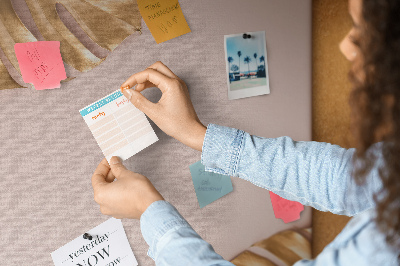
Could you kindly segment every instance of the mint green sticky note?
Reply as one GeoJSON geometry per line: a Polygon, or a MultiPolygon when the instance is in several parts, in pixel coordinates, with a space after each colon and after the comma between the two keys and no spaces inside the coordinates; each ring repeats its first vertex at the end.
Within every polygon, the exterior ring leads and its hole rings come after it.
{"type": "Polygon", "coordinates": [[[205,171],[205,167],[201,164],[201,160],[189,166],[196,194],[200,207],[201,208],[229,193],[233,190],[232,183],[230,177],[223,175],[205,171]]]}

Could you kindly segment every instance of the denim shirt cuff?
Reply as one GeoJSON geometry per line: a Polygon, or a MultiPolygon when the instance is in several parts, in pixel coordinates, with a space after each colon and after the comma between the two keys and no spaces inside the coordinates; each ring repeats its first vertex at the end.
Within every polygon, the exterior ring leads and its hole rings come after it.
{"type": "Polygon", "coordinates": [[[160,240],[167,232],[175,230],[182,227],[190,227],[186,220],[181,216],[174,206],[164,200],[160,200],[152,203],[145,211],[140,218],[140,225],[143,237],[149,246],[149,249],[147,255],[154,260],[157,255],[157,246],[160,240]]]}
{"type": "Polygon", "coordinates": [[[203,144],[202,150],[201,161],[204,166],[206,171],[208,171],[230,176],[237,176],[237,171],[239,164],[240,156],[243,149],[244,140],[243,142],[245,132],[237,129],[217,125],[213,124],[209,124],[206,133],[203,144]]]}

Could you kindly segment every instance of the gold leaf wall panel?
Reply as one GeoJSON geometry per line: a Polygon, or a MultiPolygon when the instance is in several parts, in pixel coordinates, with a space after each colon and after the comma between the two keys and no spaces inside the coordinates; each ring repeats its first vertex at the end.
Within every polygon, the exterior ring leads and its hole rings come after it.
{"type": "MultiPolygon", "coordinates": [[[[79,39],[74,36],[61,20],[56,9],[56,4],[58,3],[64,6],[70,13],[79,25],[94,42],[100,46],[110,51],[114,50],[124,39],[136,31],[141,31],[141,18],[136,1],[130,0],[113,1],[109,0],[102,1],[98,0],[25,0],[34,21],[44,39],[48,41],[60,41],[61,44],[60,49],[64,62],[80,71],[86,71],[90,70],[101,63],[105,59],[96,57],[90,50],[89,51],[79,39]]],[[[14,44],[20,42],[29,42],[37,40],[22,23],[15,12],[10,0],[0,0],[0,47],[4,52],[7,58],[15,68],[19,71],[19,67],[14,50],[14,44]]],[[[0,71],[1,79],[7,80],[11,77],[3,63],[0,71]]],[[[8,82],[1,82],[2,86],[0,89],[15,88],[15,84],[11,84],[8,82]]]]}
{"type": "MultiPolygon", "coordinates": [[[[92,40],[102,47],[109,50],[114,50],[123,40],[134,32],[136,28],[124,21],[119,19],[116,17],[91,4],[84,1],[67,0],[59,1],[74,17],[82,28],[92,40]]],[[[43,1],[47,1],[51,2],[54,0],[40,0],[43,1]]],[[[32,0],[25,0],[30,1],[32,0]]]]}
{"type": "Polygon", "coordinates": [[[271,236],[252,245],[249,249],[242,252],[231,261],[235,266],[258,266],[265,265],[269,266],[278,265],[292,265],[296,262],[302,259],[311,259],[311,228],[307,229],[303,229],[287,230],[279,232],[271,236]]]}
{"type": "Polygon", "coordinates": [[[64,24],[59,17],[55,6],[56,2],[51,0],[25,0],[28,6],[37,27],[44,38],[48,41],[60,41],[61,45],[60,46],[61,54],[65,62],[80,71],[87,71],[93,68],[103,61],[90,52],[68,29],[64,24]]]}
{"type": "Polygon", "coordinates": [[[86,0],[86,1],[99,8],[126,22],[135,27],[139,31],[141,30],[141,26],[140,21],[141,21],[141,17],[136,0],[134,2],[132,6],[132,0],[117,0],[119,1],[113,0],[86,0]],[[127,6],[131,6],[128,10],[127,6]]]}
{"type": "Polygon", "coordinates": [[[3,89],[7,89],[20,88],[21,86],[17,83],[14,80],[8,73],[8,72],[1,59],[0,60],[0,90],[3,89]]]}
{"type": "MultiPolygon", "coordinates": [[[[18,62],[15,55],[14,48],[14,44],[17,42],[31,42],[37,40],[22,23],[15,13],[9,0],[1,0],[0,17],[0,47],[4,53],[7,58],[15,69],[20,73],[18,62]]],[[[21,87],[9,74],[6,67],[2,61],[0,61],[0,89],[11,89],[21,87]]]]}

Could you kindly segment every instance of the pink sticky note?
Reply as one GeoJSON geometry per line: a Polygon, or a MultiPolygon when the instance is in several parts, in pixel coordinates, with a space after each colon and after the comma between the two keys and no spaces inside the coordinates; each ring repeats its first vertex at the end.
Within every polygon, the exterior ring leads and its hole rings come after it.
{"type": "Polygon", "coordinates": [[[277,219],[281,219],[286,223],[292,222],[297,220],[300,219],[300,213],[304,210],[304,206],[298,202],[292,201],[287,200],[277,195],[272,192],[269,192],[275,216],[277,219]]]}
{"type": "Polygon", "coordinates": [[[52,89],[60,87],[60,81],[66,79],[66,74],[60,51],[60,41],[36,41],[38,42],[16,43],[14,47],[24,82],[33,84],[36,90],[52,89]]]}

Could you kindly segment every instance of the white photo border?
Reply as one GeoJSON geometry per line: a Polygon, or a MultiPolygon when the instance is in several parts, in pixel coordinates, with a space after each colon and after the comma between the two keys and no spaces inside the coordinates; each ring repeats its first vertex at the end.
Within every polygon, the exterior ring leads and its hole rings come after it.
{"type": "Polygon", "coordinates": [[[265,59],[266,85],[264,86],[255,87],[243,89],[232,91],[230,90],[229,73],[229,64],[227,61],[228,56],[227,51],[227,38],[234,37],[242,37],[243,33],[238,34],[224,35],[224,42],[225,58],[226,72],[228,92],[228,96],[229,100],[244,98],[261,95],[270,94],[269,78],[267,58],[266,40],[265,35],[265,31],[258,31],[254,32],[246,32],[246,34],[255,35],[262,35],[263,37],[260,41],[262,42],[262,46],[264,49],[265,59]]]}

